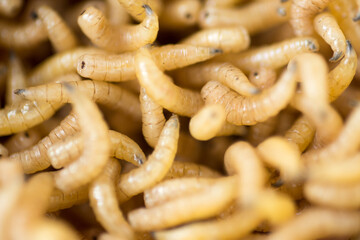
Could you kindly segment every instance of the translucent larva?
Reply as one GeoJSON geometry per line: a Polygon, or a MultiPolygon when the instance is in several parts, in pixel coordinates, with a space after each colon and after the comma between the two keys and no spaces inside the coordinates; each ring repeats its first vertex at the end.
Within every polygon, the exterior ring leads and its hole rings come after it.
{"type": "Polygon", "coordinates": [[[143,7],[145,8],[146,16],[142,22],[138,25],[130,26],[125,25],[120,27],[111,25],[104,14],[99,10],[93,7],[90,7],[81,14],[78,19],[78,24],[85,35],[96,45],[104,49],[115,52],[119,52],[132,51],[155,41],[159,28],[157,15],[152,10],[146,3],[143,7]]]}
{"type": "Polygon", "coordinates": [[[250,97],[244,97],[230,90],[230,89],[215,81],[208,82],[202,89],[201,94],[204,100],[207,104],[212,103],[222,104],[226,112],[226,120],[230,123],[237,125],[253,125],[259,122],[262,122],[275,115],[285,108],[294,94],[296,85],[295,80],[296,80],[295,67],[291,65],[290,69],[285,72],[274,86],[265,90],[260,94],[250,97]]]}
{"type": "Polygon", "coordinates": [[[79,120],[79,126],[81,127],[84,141],[84,149],[82,155],[77,160],[54,174],[56,187],[64,191],[71,191],[88,183],[98,176],[104,168],[109,157],[110,147],[110,143],[107,126],[103,119],[101,114],[95,103],[90,100],[90,98],[84,96],[70,85],[67,85],[67,90],[69,93],[70,97],[73,101],[74,111],[78,114],[79,120]]]}
{"type": "Polygon", "coordinates": [[[31,86],[38,85],[50,82],[55,78],[62,75],[67,73],[76,72],[78,58],[83,55],[86,54],[104,53],[104,51],[93,47],[77,47],[79,48],[72,49],[64,52],[58,53],[48,58],[39,65],[34,68],[28,77],[28,85],[31,86]]]}
{"type": "MultiPolygon", "coordinates": [[[[82,137],[80,133],[68,137],[62,141],[54,144],[47,149],[47,155],[51,162],[51,164],[54,168],[58,169],[63,167],[74,161],[76,158],[80,156],[83,150],[84,146],[84,142],[82,137]]],[[[115,131],[109,130],[110,143],[111,145],[110,156],[116,157],[116,158],[124,160],[133,164],[136,166],[141,166],[146,160],[145,155],[139,146],[130,138],[120,133],[115,131]]]]}
{"type": "Polygon", "coordinates": [[[250,38],[245,28],[238,26],[233,27],[229,27],[215,28],[199,31],[192,35],[181,41],[181,43],[193,45],[197,46],[210,47],[220,49],[225,53],[234,53],[239,52],[249,47],[250,43],[250,38]]]}
{"type": "Polygon", "coordinates": [[[199,93],[186,89],[181,88],[173,84],[171,78],[164,74],[157,66],[150,53],[147,49],[143,48],[137,52],[135,57],[136,73],[141,86],[145,89],[147,93],[153,100],[164,108],[170,111],[180,115],[187,116],[191,116],[195,114],[202,106],[203,102],[199,93]]]}
{"type": "MultiPolygon", "coordinates": [[[[264,30],[268,28],[273,27],[282,23],[289,19],[287,15],[279,15],[277,11],[278,7],[282,7],[280,2],[277,0],[271,0],[269,1],[254,1],[246,6],[241,8],[224,8],[206,7],[201,11],[199,19],[199,23],[202,28],[209,28],[229,26],[233,26],[235,25],[244,27],[249,33],[251,35],[255,34],[264,30]]],[[[286,4],[286,8],[287,6],[290,4],[286,4]]]]}
{"type": "Polygon", "coordinates": [[[294,38],[280,42],[275,43],[270,45],[252,49],[241,53],[233,54],[225,54],[214,59],[216,60],[223,61],[227,61],[233,64],[241,69],[241,70],[246,72],[255,71],[262,67],[264,68],[277,69],[284,66],[294,57],[298,54],[306,52],[316,52],[319,48],[319,44],[315,38],[307,37],[301,37],[297,38],[294,38]]]}
{"type": "Polygon", "coordinates": [[[165,124],[165,119],[162,107],[153,101],[146,93],[145,89],[141,87],[139,99],[140,98],[142,117],[142,129],[143,135],[146,141],[150,146],[154,148],[160,136],[162,130],[165,124]]]}
{"type": "MultiPolygon", "coordinates": [[[[135,68],[135,52],[127,52],[125,53],[116,55],[104,54],[84,54],[78,61],[77,70],[80,75],[95,80],[118,82],[126,81],[136,79],[135,68]]],[[[181,44],[171,44],[158,47],[154,47],[150,49],[154,59],[159,67],[160,67],[164,70],[171,70],[184,67],[192,64],[210,59],[221,51],[217,49],[181,44]],[[178,59],[175,62],[174,59],[178,59]]]]}
{"type": "Polygon", "coordinates": [[[317,15],[314,20],[314,26],[316,31],[331,47],[334,53],[331,59],[329,60],[335,62],[341,59],[341,58],[344,54],[346,50],[346,40],[344,35],[336,21],[336,19],[329,13],[324,13],[317,15]]]}
{"type": "Polygon", "coordinates": [[[54,49],[58,52],[66,51],[72,49],[76,46],[78,41],[76,37],[72,31],[67,25],[57,12],[48,6],[44,5],[37,8],[37,13],[43,24],[45,25],[49,39],[51,42],[54,49]]]}
{"type": "Polygon", "coordinates": [[[179,224],[202,219],[214,216],[224,210],[237,196],[236,185],[236,178],[232,177],[226,178],[219,178],[211,185],[195,193],[175,199],[169,201],[161,205],[146,209],[142,208],[133,211],[129,213],[129,222],[133,228],[143,231],[149,231],[162,229],[175,226],[179,224]],[[212,199],[212,201],[207,201],[207,199],[212,199]]]}
{"type": "Polygon", "coordinates": [[[117,185],[117,189],[119,201],[122,202],[139,193],[140,193],[156,184],[164,178],[171,167],[176,153],[179,134],[179,121],[177,116],[173,115],[166,123],[159,138],[158,142],[152,154],[148,157],[148,161],[140,167],[122,175],[121,176],[117,185]]]}
{"type": "Polygon", "coordinates": [[[38,101],[44,101],[57,104],[62,103],[67,103],[71,102],[70,94],[66,92],[65,85],[70,85],[78,91],[92,99],[94,101],[109,107],[114,110],[120,110],[132,117],[136,121],[140,122],[141,117],[140,104],[138,98],[132,93],[113,84],[102,82],[86,80],[80,81],[61,83],[51,83],[17,90],[16,94],[20,95],[28,99],[35,99],[38,101]]]}
{"type": "Polygon", "coordinates": [[[160,20],[160,25],[162,29],[167,29],[171,31],[187,28],[193,26],[197,23],[199,15],[201,8],[201,1],[197,0],[177,0],[173,1],[169,1],[165,2],[164,8],[160,17],[159,22],[160,20]]]}
{"type": "Polygon", "coordinates": [[[125,219],[118,205],[115,186],[116,182],[119,179],[121,167],[119,162],[115,159],[110,158],[102,173],[90,184],[89,192],[90,204],[95,214],[96,218],[107,231],[111,234],[118,236],[122,238],[130,239],[134,239],[134,235],[133,231],[125,219]]]}
{"type": "Polygon", "coordinates": [[[291,5],[290,12],[291,17],[290,18],[290,22],[294,30],[295,36],[311,36],[314,30],[313,25],[313,19],[315,15],[323,10],[328,4],[331,0],[293,0],[291,5]]]}
{"type": "Polygon", "coordinates": [[[74,114],[69,114],[59,125],[59,126],[52,130],[49,135],[40,140],[37,144],[30,148],[20,152],[15,153],[9,156],[9,158],[15,161],[20,162],[25,173],[33,173],[45,169],[50,166],[50,161],[47,156],[46,152],[49,147],[54,143],[59,142],[67,136],[71,135],[80,130],[80,128],[77,123],[77,116],[74,114]]]}

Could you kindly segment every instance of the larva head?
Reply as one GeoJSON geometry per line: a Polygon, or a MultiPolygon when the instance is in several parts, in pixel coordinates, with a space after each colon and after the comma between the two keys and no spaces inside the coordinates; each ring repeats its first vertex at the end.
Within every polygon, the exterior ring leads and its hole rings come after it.
{"type": "Polygon", "coordinates": [[[188,26],[193,25],[197,22],[201,7],[201,2],[196,0],[187,0],[185,1],[176,1],[174,8],[176,8],[177,11],[173,13],[176,14],[175,18],[179,20],[183,25],[188,26]]]}

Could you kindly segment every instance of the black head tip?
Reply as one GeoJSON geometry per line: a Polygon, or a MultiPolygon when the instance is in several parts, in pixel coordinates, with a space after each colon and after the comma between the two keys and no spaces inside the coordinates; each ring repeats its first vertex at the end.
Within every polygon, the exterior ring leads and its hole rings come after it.
{"type": "Polygon", "coordinates": [[[38,15],[35,11],[31,11],[30,16],[30,17],[34,20],[38,19],[38,15]]]}
{"type": "Polygon", "coordinates": [[[80,14],[80,16],[84,14],[86,10],[85,8],[80,14]]]}
{"type": "Polygon", "coordinates": [[[27,90],[23,89],[16,89],[15,91],[14,89],[14,94],[19,95],[23,95],[23,93],[27,90]]]}
{"type": "Polygon", "coordinates": [[[145,9],[146,15],[152,15],[153,13],[153,11],[149,5],[145,4],[141,6],[145,9]]]}
{"type": "Polygon", "coordinates": [[[346,50],[348,55],[353,49],[353,47],[350,41],[351,40],[346,40],[346,50]]]}
{"type": "Polygon", "coordinates": [[[85,62],[83,60],[81,63],[81,69],[84,69],[85,65],[85,62]]]}
{"type": "Polygon", "coordinates": [[[271,185],[276,188],[280,187],[284,184],[283,180],[279,179],[279,180],[272,184],[271,185]]]}
{"type": "Polygon", "coordinates": [[[213,54],[219,54],[223,53],[222,49],[214,48],[216,49],[211,49],[210,53],[211,52],[213,54]]]}
{"type": "Polygon", "coordinates": [[[343,55],[343,52],[341,51],[339,52],[334,52],[333,55],[329,60],[331,62],[335,62],[339,60],[343,55]]]}
{"type": "Polygon", "coordinates": [[[358,12],[352,20],[355,22],[359,20],[360,20],[360,12],[358,12]]]}

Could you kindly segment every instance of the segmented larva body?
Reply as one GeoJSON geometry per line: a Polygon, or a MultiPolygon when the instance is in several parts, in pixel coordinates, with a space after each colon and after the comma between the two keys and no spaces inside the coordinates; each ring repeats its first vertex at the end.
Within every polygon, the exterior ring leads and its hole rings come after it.
{"type": "Polygon", "coordinates": [[[38,19],[34,19],[36,20],[21,24],[16,24],[5,21],[0,21],[0,45],[6,48],[9,48],[15,50],[19,50],[28,49],[34,47],[47,39],[47,33],[45,28],[42,22],[38,19]]]}
{"type": "Polygon", "coordinates": [[[346,40],[344,35],[342,31],[336,21],[335,17],[333,16],[329,13],[324,13],[317,15],[314,20],[314,26],[316,31],[331,47],[334,53],[330,61],[335,62],[341,59],[341,57],[345,54],[346,48],[346,40]]]}
{"type": "Polygon", "coordinates": [[[49,199],[50,199],[49,207],[47,209],[48,212],[54,212],[62,209],[66,209],[78,204],[85,203],[89,198],[89,186],[85,185],[74,190],[65,192],[59,189],[55,188],[53,190],[49,199]]]}
{"type": "MultiPolygon", "coordinates": [[[[80,75],[95,80],[117,82],[132,80],[136,79],[135,62],[135,52],[126,52],[118,55],[102,54],[84,54],[78,61],[77,70],[80,75]]],[[[157,64],[160,67],[164,70],[171,70],[187,66],[199,62],[207,60],[215,56],[219,51],[216,49],[204,47],[200,47],[182,44],[171,45],[173,44],[159,47],[154,47],[150,49],[154,60],[157,64]]]]}
{"type": "Polygon", "coordinates": [[[104,121],[100,112],[95,103],[90,100],[90,98],[84,96],[70,85],[67,85],[67,90],[69,93],[70,97],[73,101],[74,110],[79,118],[79,124],[82,130],[84,142],[84,149],[82,154],[78,159],[61,170],[54,174],[56,187],[64,191],[70,191],[85,185],[90,182],[100,174],[103,168],[104,168],[109,157],[110,147],[110,143],[107,124],[104,121]]]}
{"type": "Polygon", "coordinates": [[[145,19],[138,25],[132,26],[112,26],[101,11],[93,7],[88,8],[78,17],[78,24],[85,35],[96,45],[104,49],[115,52],[133,51],[141,47],[154,42],[157,36],[159,28],[157,15],[153,12],[149,6],[145,4],[144,6],[146,15],[145,19]]]}
{"type": "Polygon", "coordinates": [[[119,201],[123,202],[133,196],[153,186],[162,180],[170,169],[176,154],[179,134],[179,121],[177,116],[173,115],[166,123],[159,138],[158,142],[152,154],[148,157],[148,161],[138,168],[131,171],[121,176],[117,184],[117,189],[119,201]]]}
{"type": "Polygon", "coordinates": [[[345,90],[349,86],[355,75],[357,66],[357,55],[354,49],[348,40],[344,58],[340,62],[334,69],[329,72],[328,77],[328,87],[329,101],[331,102],[338,98],[345,90]]]}
{"type": "Polygon", "coordinates": [[[237,174],[238,191],[238,195],[237,199],[238,203],[242,206],[247,207],[251,206],[259,197],[261,192],[264,188],[266,179],[265,174],[265,170],[255,150],[249,143],[245,142],[237,142],[232,145],[227,149],[225,153],[224,160],[225,167],[227,172],[232,175],[237,174]],[[251,185],[247,184],[251,181],[251,185]]]}
{"type": "Polygon", "coordinates": [[[198,192],[175,199],[169,201],[161,205],[150,208],[143,208],[137,209],[129,213],[129,221],[132,227],[135,229],[143,231],[149,231],[158,230],[175,226],[184,223],[196,220],[205,219],[214,216],[224,210],[237,196],[236,185],[236,178],[229,177],[227,178],[219,178],[210,186],[206,187],[198,192]],[[208,201],[208,199],[212,199],[212,201],[208,201]]]}
{"type": "Polygon", "coordinates": [[[303,152],[309,145],[313,139],[315,134],[315,125],[314,127],[306,116],[300,116],[294,123],[291,127],[291,128],[287,130],[284,136],[287,140],[288,141],[295,144],[299,148],[300,152],[303,152]]]}
{"type": "Polygon", "coordinates": [[[23,4],[23,0],[4,0],[0,2],[0,14],[7,17],[14,17],[20,10],[23,4]]]}
{"type": "Polygon", "coordinates": [[[145,191],[144,194],[144,202],[146,207],[149,208],[153,207],[158,206],[172,200],[195,193],[209,187],[215,183],[218,180],[214,178],[192,177],[173,179],[162,182],[152,188],[145,191]]]}
{"type": "Polygon", "coordinates": [[[268,236],[268,240],[278,240],[287,239],[290,235],[294,240],[317,239],[329,236],[350,236],[360,231],[360,215],[358,212],[354,212],[335,210],[316,207],[305,210],[295,218],[277,229],[268,236]]]}
{"type": "Polygon", "coordinates": [[[28,85],[31,86],[38,85],[50,82],[57,77],[67,73],[76,72],[78,61],[79,57],[85,54],[95,54],[104,53],[103,50],[92,47],[77,47],[79,48],[72,49],[64,52],[58,53],[48,58],[39,65],[32,71],[28,77],[28,85]]]}
{"type": "Polygon", "coordinates": [[[313,19],[315,15],[323,10],[328,4],[331,0],[293,0],[291,4],[290,13],[290,23],[294,30],[295,36],[311,36],[314,30],[313,25],[313,19]]]}
{"type": "Polygon", "coordinates": [[[35,129],[30,129],[26,131],[18,133],[10,137],[4,144],[4,145],[8,150],[10,154],[18,152],[28,148],[32,146],[38,142],[41,138],[41,136],[40,132],[35,129]]]}
{"type": "MultiPolygon", "coordinates": [[[[63,167],[74,161],[76,158],[80,156],[83,150],[84,146],[84,142],[82,137],[80,133],[76,133],[75,135],[69,136],[62,141],[54,144],[47,149],[47,155],[51,162],[51,164],[54,168],[58,169],[63,167]]],[[[120,133],[115,131],[109,130],[110,143],[111,145],[110,156],[113,157],[124,160],[133,164],[136,166],[141,166],[146,160],[145,155],[139,146],[130,138],[120,133]]]]}
{"type": "Polygon", "coordinates": [[[290,67],[290,69],[285,72],[274,86],[265,90],[260,94],[250,97],[244,97],[230,90],[230,89],[215,81],[208,82],[202,89],[201,94],[204,100],[207,104],[212,103],[222,104],[226,112],[226,120],[230,123],[237,125],[253,125],[259,122],[262,122],[275,115],[287,105],[294,94],[296,85],[295,80],[296,80],[294,67],[290,67]]]}
{"type": "Polygon", "coordinates": [[[202,6],[201,1],[197,0],[177,0],[173,1],[169,1],[165,2],[164,8],[161,14],[159,19],[161,28],[164,29],[174,30],[174,28],[179,29],[187,28],[193,26],[197,23],[200,11],[202,6]]]}
{"type": "Polygon", "coordinates": [[[189,125],[189,130],[191,134],[195,139],[205,141],[215,137],[225,123],[226,119],[225,111],[222,105],[215,104],[206,105],[195,114],[191,119],[189,125]],[[204,129],[203,126],[208,126],[204,129]]]}
{"type": "Polygon", "coordinates": [[[239,52],[249,47],[250,43],[250,39],[249,35],[246,30],[246,29],[240,26],[236,26],[232,27],[227,27],[207,29],[199,31],[181,41],[181,43],[193,45],[197,46],[210,47],[220,49],[225,53],[235,52],[239,52]]]}
{"type": "Polygon", "coordinates": [[[201,87],[210,81],[217,81],[221,83],[235,91],[240,94],[246,96],[251,96],[259,93],[259,89],[251,83],[244,73],[240,69],[229,63],[202,63],[204,64],[199,64],[182,69],[177,70],[175,73],[175,81],[183,86],[188,87],[201,87]]]}
{"type": "Polygon", "coordinates": [[[139,99],[140,97],[142,116],[142,129],[143,135],[146,141],[150,146],[154,148],[157,143],[166,120],[163,113],[163,108],[152,100],[146,93],[145,89],[141,87],[139,99]]]}
{"type": "Polygon", "coordinates": [[[303,163],[301,162],[300,157],[301,153],[295,144],[288,142],[285,138],[281,137],[272,137],[268,138],[257,146],[257,152],[260,156],[263,161],[271,166],[275,167],[280,170],[280,174],[282,175],[282,179],[286,181],[290,181],[299,179],[302,176],[304,169],[303,163]]]}
{"type": "Polygon", "coordinates": [[[282,7],[283,9],[289,5],[282,6],[279,0],[270,0],[268,1],[256,1],[251,3],[244,7],[238,8],[221,8],[207,7],[202,10],[200,14],[199,21],[199,25],[203,28],[209,28],[229,26],[233,26],[235,25],[244,27],[249,33],[251,35],[255,34],[269,28],[273,27],[282,23],[288,20],[288,15],[284,14],[278,14],[278,8],[282,7]]]}
{"type": "Polygon", "coordinates": [[[96,218],[107,231],[108,232],[113,235],[128,239],[134,239],[134,232],[126,221],[119,207],[117,199],[115,185],[120,175],[121,168],[120,164],[117,159],[110,158],[102,173],[90,184],[89,193],[90,204],[95,214],[96,218]]]}
{"type": "Polygon", "coordinates": [[[206,166],[190,162],[186,162],[174,161],[166,176],[166,179],[188,177],[201,177],[216,178],[221,176],[221,174],[214,170],[213,170],[206,166]]]}
{"type": "Polygon", "coordinates": [[[77,45],[77,39],[73,32],[67,25],[63,19],[58,15],[58,13],[51,8],[45,5],[44,5],[37,8],[37,13],[42,22],[46,28],[49,39],[51,41],[52,45],[57,52],[60,52],[72,49],[77,45]]]}
{"type": "Polygon", "coordinates": [[[41,123],[51,117],[55,112],[62,105],[56,103],[54,104],[42,102],[32,101],[23,101],[18,104],[6,107],[0,110],[0,136],[9,135],[13,133],[16,133],[27,130],[32,127],[36,125],[41,123]]]}
{"type": "Polygon", "coordinates": [[[138,21],[143,21],[146,17],[147,16],[146,11],[143,6],[146,4],[152,9],[154,10],[156,14],[160,15],[162,11],[163,5],[162,1],[158,0],[139,0],[141,1],[135,0],[118,0],[118,1],[126,10],[132,17],[138,21]]]}
{"type": "Polygon", "coordinates": [[[20,103],[18,102],[23,101],[23,99],[15,94],[14,93],[13,91],[20,88],[25,88],[26,86],[26,78],[24,70],[21,61],[14,53],[10,55],[8,70],[8,73],[6,87],[6,92],[5,96],[6,100],[6,105],[10,106],[13,104],[20,103]]]}
{"type": "Polygon", "coordinates": [[[264,68],[277,69],[286,65],[292,58],[301,53],[308,52],[314,52],[318,50],[319,46],[315,38],[307,37],[300,37],[298,38],[294,38],[280,42],[275,43],[268,46],[261,47],[249,50],[241,53],[233,54],[226,54],[222,56],[215,58],[215,60],[224,61],[230,62],[241,69],[241,70],[246,72],[255,71],[263,67],[264,68]]]}
{"type": "Polygon", "coordinates": [[[53,103],[67,103],[71,102],[71,95],[66,90],[66,85],[70,85],[78,91],[90,98],[94,101],[109,107],[114,110],[120,110],[132,117],[135,121],[140,121],[141,115],[140,104],[135,94],[117,86],[106,82],[102,82],[87,80],[80,81],[61,83],[53,83],[17,90],[16,93],[28,99],[53,103]]]}
{"type": "Polygon", "coordinates": [[[147,49],[143,48],[137,52],[135,57],[136,71],[137,76],[139,81],[141,85],[145,89],[147,93],[153,100],[164,108],[172,112],[185,116],[191,116],[195,114],[202,106],[203,102],[199,93],[186,89],[181,88],[177,86],[172,83],[172,79],[163,73],[157,66],[150,53],[147,49]]]}
{"type": "Polygon", "coordinates": [[[45,169],[50,166],[50,161],[47,156],[46,152],[49,147],[55,143],[61,141],[67,136],[71,135],[80,130],[80,128],[77,123],[77,116],[74,114],[70,114],[62,121],[59,126],[52,130],[49,135],[39,141],[40,142],[29,149],[19,152],[10,155],[9,158],[15,161],[20,162],[25,173],[33,173],[45,169]]]}

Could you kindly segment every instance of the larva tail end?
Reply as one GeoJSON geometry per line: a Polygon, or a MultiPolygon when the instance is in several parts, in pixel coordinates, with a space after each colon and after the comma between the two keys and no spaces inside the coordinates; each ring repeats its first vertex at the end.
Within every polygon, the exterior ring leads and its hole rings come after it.
{"type": "Polygon", "coordinates": [[[39,16],[38,15],[35,11],[31,11],[30,15],[31,19],[35,20],[38,19],[39,16]]]}
{"type": "Polygon", "coordinates": [[[145,9],[145,11],[147,16],[154,14],[153,13],[153,11],[149,5],[145,4],[141,6],[145,9]]]}
{"type": "Polygon", "coordinates": [[[360,20],[360,12],[358,12],[352,20],[355,22],[359,20],[360,20]]]}
{"type": "Polygon", "coordinates": [[[284,183],[282,179],[277,180],[275,183],[270,184],[272,185],[270,186],[277,188],[281,187],[284,183]]]}
{"type": "Polygon", "coordinates": [[[210,53],[216,55],[214,54],[219,54],[223,53],[222,49],[212,49],[211,48],[210,53]]]}
{"type": "Polygon", "coordinates": [[[333,56],[328,60],[331,62],[335,62],[339,60],[340,60],[343,55],[343,52],[341,51],[339,52],[334,52],[333,56]]]}
{"type": "Polygon", "coordinates": [[[14,89],[14,94],[22,96],[24,96],[24,94],[26,90],[24,89],[16,89],[15,91],[14,89]]]}
{"type": "Polygon", "coordinates": [[[311,40],[309,40],[311,39],[307,40],[307,43],[310,50],[314,52],[318,51],[318,45],[311,40]]]}
{"type": "Polygon", "coordinates": [[[351,40],[346,40],[346,54],[349,55],[351,55],[349,54],[353,51],[353,47],[350,41],[351,40]]]}
{"type": "Polygon", "coordinates": [[[280,16],[286,16],[287,14],[286,10],[284,9],[286,8],[280,7],[278,8],[277,9],[277,14],[280,16]]]}
{"type": "Polygon", "coordinates": [[[134,154],[134,160],[140,164],[138,165],[142,165],[144,163],[144,159],[142,159],[142,157],[138,155],[134,154]]]}

